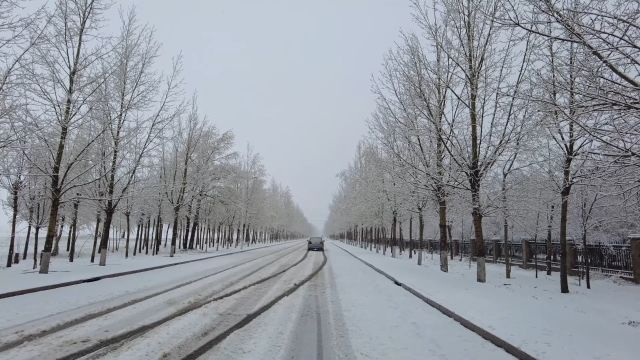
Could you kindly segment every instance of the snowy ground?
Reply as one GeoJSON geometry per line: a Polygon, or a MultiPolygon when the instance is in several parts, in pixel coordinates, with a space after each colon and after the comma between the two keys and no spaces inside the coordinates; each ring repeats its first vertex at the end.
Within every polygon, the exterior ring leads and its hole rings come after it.
{"type": "Polygon", "coordinates": [[[469,267],[468,259],[451,261],[449,274],[442,273],[439,269],[439,257],[427,255],[422,267],[416,266],[416,258],[408,259],[407,254],[397,259],[356,247],[337,243],[358,256],[439,303],[517,346],[539,359],[638,359],[640,349],[640,286],[612,277],[594,274],[591,291],[586,289],[584,282],[579,287],[577,278],[570,277],[570,294],[561,294],[559,288],[559,276],[556,272],[550,276],[541,271],[537,280],[533,270],[525,270],[514,267],[510,281],[504,278],[504,264],[487,264],[487,284],[475,283],[475,263],[469,267]]]}
{"type": "MultiPolygon", "coordinates": [[[[327,263],[313,279],[212,348],[206,347],[202,359],[496,359],[511,358],[508,354],[421,301],[339,248],[345,248],[429,297],[540,359],[636,359],[639,351],[640,321],[640,287],[609,278],[596,278],[590,291],[572,281],[571,295],[559,295],[557,276],[534,279],[534,272],[513,268],[513,279],[505,282],[501,265],[488,264],[488,284],[476,284],[474,271],[466,262],[452,261],[450,274],[440,273],[437,260],[428,256],[422,268],[406,257],[395,259],[341,243],[326,241],[327,263]]],[[[90,346],[98,347],[84,359],[163,359],[182,358],[211,341],[249,314],[278,297],[320,266],[323,258],[321,253],[307,253],[304,240],[154,271],[0,300],[0,359],[42,359],[45,354],[56,354],[53,358],[76,353],[90,346]],[[143,328],[148,329],[119,341],[121,336],[143,328]]]]}

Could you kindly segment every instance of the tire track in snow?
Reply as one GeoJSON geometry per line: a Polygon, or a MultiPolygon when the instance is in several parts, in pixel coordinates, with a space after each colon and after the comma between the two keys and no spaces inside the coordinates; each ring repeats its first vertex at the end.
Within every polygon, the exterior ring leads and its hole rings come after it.
{"type": "MultiPolygon", "coordinates": [[[[295,251],[298,245],[292,245],[282,249],[278,249],[274,252],[266,255],[260,256],[250,260],[226,267],[208,274],[170,287],[144,296],[127,301],[123,303],[94,312],[91,312],[84,315],[55,325],[45,329],[32,328],[30,333],[18,329],[23,328],[27,325],[41,322],[42,319],[33,320],[28,323],[17,325],[7,329],[3,329],[1,333],[13,332],[19,335],[16,339],[0,343],[0,353],[19,346],[27,342],[39,339],[97,318],[134,305],[146,300],[154,298],[195,283],[226,272],[244,265],[269,257],[280,254],[282,252],[286,252],[285,256],[295,251]],[[286,251],[295,248],[289,252],[286,251]]],[[[277,258],[266,265],[268,265],[278,260],[277,258]]],[[[222,255],[240,254],[239,252],[222,255]]],[[[190,262],[201,260],[190,260],[190,262]]],[[[263,247],[250,250],[265,248],[263,247]]]]}
{"type": "Polygon", "coordinates": [[[323,259],[321,265],[298,283],[296,283],[291,287],[266,304],[246,315],[242,319],[220,334],[214,337],[202,345],[195,349],[190,353],[182,358],[184,360],[195,360],[206,353],[229,336],[247,325],[256,318],[268,310],[283,299],[293,293],[316,276],[324,267],[328,261],[326,255],[323,251],[323,259]]]}
{"type": "MultiPolygon", "coordinates": [[[[201,359],[230,359],[243,360],[256,359],[291,360],[296,359],[315,360],[319,358],[326,360],[350,360],[357,359],[351,341],[335,281],[337,274],[333,268],[333,251],[340,251],[325,248],[328,261],[326,266],[310,281],[294,293],[284,299],[243,328],[230,336],[201,357],[201,359]]],[[[318,266],[322,257],[319,252],[316,258],[318,266]]]]}
{"type": "MultiPolygon", "coordinates": [[[[98,352],[103,349],[108,348],[115,345],[120,346],[127,341],[137,337],[170,321],[212,303],[234,295],[267,281],[294,267],[306,259],[307,253],[305,252],[304,256],[293,264],[281,271],[260,279],[242,287],[203,301],[194,303],[158,320],[152,322],[125,332],[116,336],[102,340],[91,346],[58,358],[58,360],[69,360],[76,359],[98,352]]],[[[290,254],[290,252],[282,257],[266,264],[243,276],[236,281],[243,280],[290,254]]],[[[99,357],[103,354],[97,354],[99,357]]]]}
{"type": "Polygon", "coordinates": [[[324,360],[323,349],[324,347],[323,342],[322,329],[323,331],[322,322],[322,318],[320,308],[320,301],[318,291],[316,291],[314,295],[316,312],[316,335],[317,333],[316,340],[316,360],[324,360]]]}
{"type": "MultiPolygon", "coordinates": [[[[228,297],[266,279],[261,279],[244,287],[219,295],[215,295],[235,286],[237,282],[245,279],[255,274],[261,270],[299,251],[304,247],[297,244],[284,249],[280,249],[275,253],[266,256],[280,255],[284,252],[285,254],[274,259],[246,273],[200,301],[192,302],[176,311],[159,319],[120,333],[109,338],[92,341],[92,344],[80,349],[67,349],[66,347],[58,350],[63,350],[62,354],[57,356],[58,359],[75,359],[92,353],[114,344],[121,342],[140,335],[172,319],[187,313],[205,305],[219,300],[228,297]]],[[[9,353],[21,354],[20,347],[9,349],[9,353]]],[[[81,345],[85,340],[71,343],[71,345],[81,345]]],[[[49,334],[55,336],[59,335],[60,330],[49,334]]],[[[35,339],[44,341],[46,346],[47,337],[35,339]]],[[[32,358],[39,358],[43,354],[38,354],[32,358]]],[[[90,319],[98,321],[100,316],[90,319]]],[[[11,356],[5,353],[0,355],[0,358],[4,355],[11,356]]],[[[24,345],[31,347],[34,345],[28,344],[24,345]]],[[[90,321],[86,320],[77,325],[90,321]]],[[[303,256],[299,261],[305,260],[303,256]]],[[[94,332],[100,329],[95,328],[94,332]]],[[[63,340],[58,339],[58,343],[63,340]]],[[[28,354],[22,354],[28,357],[28,354]]]]}

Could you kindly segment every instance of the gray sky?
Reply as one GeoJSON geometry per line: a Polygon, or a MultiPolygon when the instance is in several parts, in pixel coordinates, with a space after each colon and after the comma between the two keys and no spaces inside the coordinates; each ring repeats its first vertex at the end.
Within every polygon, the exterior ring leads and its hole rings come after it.
{"type": "Polygon", "coordinates": [[[197,90],[201,111],[220,128],[234,130],[238,150],[245,149],[248,141],[261,154],[269,174],[290,187],[295,198],[311,222],[321,229],[328,213],[328,206],[337,184],[336,173],[345,167],[354,154],[356,143],[366,131],[365,121],[373,108],[373,98],[370,92],[370,74],[379,71],[384,53],[398,38],[399,30],[410,23],[410,10],[408,0],[330,0],[316,1],[294,0],[191,0],[185,1],[121,0],[125,8],[135,3],[140,20],[155,26],[158,38],[162,43],[163,62],[168,62],[172,55],[183,52],[187,92],[197,90]]]}
{"type": "MultiPolygon", "coordinates": [[[[365,122],[373,108],[373,97],[370,92],[370,75],[379,71],[384,54],[399,37],[399,30],[410,25],[410,12],[408,0],[215,0],[160,1],[156,0],[120,0],[111,15],[116,15],[118,5],[126,9],[134,3],[140,20],[156,27],[158,40],[163,43],[161,64],[167,69],[172,57],[182,51],[184,63],[184,75],[187,93],[197,90],[201,111],[222,130],[233,130],[236,136],[236,149],[244,150],[248,141],[261,155],[269,174],[289,187],[308,219],[319,229],[323,227],[330,201],[337,184],[336,174],[348,164],[354,154],[356,143],[366,131],[365,122]]],[[[1,224],[5,227],[9,219],[3,214],[1,224]]]]}

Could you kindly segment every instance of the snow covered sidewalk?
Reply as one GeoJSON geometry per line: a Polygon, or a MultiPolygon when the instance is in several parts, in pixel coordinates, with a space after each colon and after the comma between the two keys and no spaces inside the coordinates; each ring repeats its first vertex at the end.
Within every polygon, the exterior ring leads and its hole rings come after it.
{"type": "Polygon", "coordinates": [[[504,264],[487,264],[487,284],[475,283],[475,263],[469,268],[468,259],[450,261],[450,273],[444,273],[439,270],[439,258],[428,254],[422,267],[416,266],[416,258],[408,259],[407,254],[396,259],[363,249],[337,242],[335,243],[382,270],[423,294],[534,356],[541,359],[637,359],[640,347],[640,287],[622,280],[606,277],[598,277],[592,280],[592,290],[587,290],[585,286],[579,287],[576,278],[570,278],[570,294],[560,294],[558,273],[548,277],[541,271],[537,280],[534,272],[513,267],[511,280],[504,278],[504,264]]]}
{"type": "Polygon", "coordinates": [[[171,258],[165,251],[155,256],[143,255],[133,256],[129,253],[129,258],[125,259],[123,251],[117,252],[109,252],[106,266],[98,266],[97,262],[100,255],[96,256],[96,263],[90,263],[88,257],[77,258],[73,264],[69,262],[64,251],[57,257],[52,257],[52,261],[49,274],[43,275],[38,273],[38,268],[32,269],[33,262],[29,258],[9,268],[4,267],[0,268],[0,294],[30,288],[80,280],[117,273],[132,271],[159,266],[215,257],[271,246],[278,246],[284,243],[276,243],[274,244],[255,244],[250,247],[221,249],[217,251],[210,249],[206,252],[197,250],[189,251],[179,251],[171,258]]]}

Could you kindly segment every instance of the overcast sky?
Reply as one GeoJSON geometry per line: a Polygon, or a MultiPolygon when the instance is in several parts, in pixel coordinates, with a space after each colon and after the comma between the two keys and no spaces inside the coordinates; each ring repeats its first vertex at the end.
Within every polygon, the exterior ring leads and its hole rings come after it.
{"type": "MultiPolygon", "coordinates": [[[[308,219],[319,229],[323,227],[330,201],[337,184],[336,174],[348,164],[354,154],[356,143],[366,132],[365,122],[373,108],[373,97],[370,92],[371,75],[379,71],[384,54],[399,37],[399,31],[410,24],[409,0],[184,0],[119,0],[112,14],[116,15],[118,6],[126,9],[135,4],[139,19],[156,27],[158,40],[163,44],[161,64],[167,68],[173,56],[181,52],[184,59],[184,75],[187,92],[197,91],[202,112],[221,129],[233,131],[236,137],[236,148],[243,151],[249,142],[261,155],[270,176],[289,187],[308,219]]],[[[3,226],[9,221],[5,214],[3,226]]]]}
{"type": "Polygon", "coordinates": [[[337,184],[336,174],[348,164],[354,154],[356,143],[366,131],[365,121],[373,108],[373,98],[370,92],[370,76],[379,70],[384,53],[398,38],[399,31],[410,23],[409,0],[326,0],[320,1],[298,0],[190,0],[186,1],[122,0],[119,5],[126,8],[135,3],[139,18],[157,28],[157,37],[162,43],[163,61],[168,62],[172,55],[183,52],[187,91],[197,90],[202,112],[221,129],[234,131],[238,150],[245,149],[248,142],[261,154],[269,174],[289,187],[310,221],[321,230],[328,212],[328,206],[337,184]]]}

